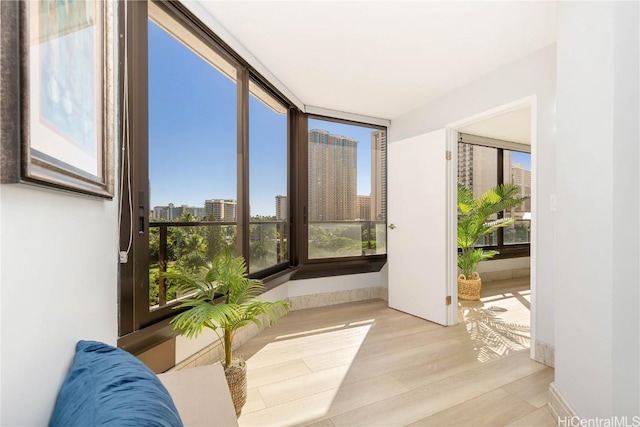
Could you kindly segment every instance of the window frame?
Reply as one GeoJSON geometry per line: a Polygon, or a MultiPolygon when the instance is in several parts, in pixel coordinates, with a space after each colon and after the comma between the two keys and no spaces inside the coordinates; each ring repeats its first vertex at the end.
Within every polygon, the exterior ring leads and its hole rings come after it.
{"type": "MultiPolygon", "coordinates": [[[[370,128],[387,131],[387,127],[368,123],[353,121],[314,114],[301,114],[298,119],[297,148],[297,158],[298,168],[303,172],[298,174],[298,186],[296,194],[297,204],[297,217],[301,219],[297,224],[296,236],[299,272],[293,278],[293,280],[337,275],[363,273],[379,271],[386,262],[387,254],[364,255],[347,257],[309,258],[308,248],[309,222],[307,218],[309,189],[308,176],[308,141],[309,119],[314,119],[370,128]]],[[[385,175],[385,187],[388,182],[385,175]]],[[[387,218],[385,218],[385,228],[387,225],[387,218]]]]}
{"type": "MultiPolygon", "coordinates": [[[[130,142],[126,154],[120,160],[121,171],[131,171],[131,187],[122,184],[122,199],[125,205],[121,213],[120,242],[121,249],[126,249],[129,241],[129,224],[133,225],[128,262],[120,263],[119,293],[119,318],[118,333],[120,346],[139,351],[148,346],[148,340],[157,341],[175,335],[167,331],[169,319],[177,313],[174,303],[153,310],[149,310],[149,283],[148,279],[149,257],[149,222],[150,202],[149,198],[148,135],[148,33],[149,7],[146,1],[119,3],[120,33],[125,33],[128,41],[120,40],[120,76],[125,74],[123,56],[127,55],[128,65],[128,88],[129,108],[123,108],[121,95],[121,123],[129,123],[126,132],[130,142]],[[125,27],[125,7],[127,16],[125,27]]],[[[200,22],[180,3],[154,2],[154,6],[191,33],[237,70],[237,127],[236,131],[237,191],[237,209],[236,220],[238,253],[249,259],[249,199],[248,114],[249,78],[289,110],[287,127],[291,130],[293,104],[280,94],[258,73],[236,55],[204,25],[200,22]]],[[[261,279],[273,278],[274,284],[282,281],[291,266],[291,251],[288,260],[250,276],[261,279]]],[[[287,165],[290,161],[290,133],[287,137],[287,165]]],[[[124,93],[125,80],[120,78],[120,95],[124,93]]],[[[290,172],[287,177],[288,188],[291,180],[290,172]]]]}
{"type": "MultiPolygon", "coordinates": [[[[278,273],[283,270],[284,265],[287,264],[287,269],[293,265],[292,260],[291,237],[292,233],[291,206],[290,208],[291,198],[291,161],[292,123],[294,119],[292,112],[294,109],[291,103],[282,101],[282,97],[277,94],[272,88],[264,84],[262,80],[256,77],[254,73],[250,73],[247,80],[248,86],[252,82],[274,99],[287,109],[287,122],[286,155],[287,175],[286,179],[287,187],[286,191],[287,203],[289,209],[286,222],[288,229],[288,260],[276,264],[266,268],[249,274],[251,278],[262,279],[267,279],[271,276],[278,273]]],[[[247,140],[248,140],[246,160],[246,168],[248,173],[250,173],[249,154],[250,147],[249,128],[247,128],[247,140]]],[[[249,175],[247,175],[247,202],[246,206],[250,207],[250,184],[249,175]]],[[[247,214],[246,218],[247,226],[247,237],[250,232],[251,221],[249,209],[247,209],[247,214]]],[[[246,246],[245,260],[250,260],[250,245],[249,242],[246,246]]],[[[247,98],[247,125],[250,125],[249,110],[249,98],[247,98]]]]}
{"type": "MultiPolygon", "coordinates": [[[[126,250],[131,236],[131,248],[127,262],[120,263],[118,320],[118,346],[135,354],[139,354],[164,342],[175,338],[176,334],[169,322],[179,312],[173,308],[175,303],[153,310],[149,310],[149,221],[150,217],[148,150],[148,24],[149,14],[147,1],[118,2],[120,45],[119,75],[124,76],[125,54],[128,62],[128,79],[119,78],[120,104],[120,118],[123,125],[123,139],[130,141],[120,153],[119,171],[124,178],[121,188],[123,204],[120,215],[120,250],[126,250]],[[124,109],[124,84],[127,84],[129,107],[124,109]],[[133,225],[133,231],[129,237],[129,224],[133,225]],[[127,171],[132,175],[128,185],[127,171]],[[140,218],[139,210],[145,213],[140,218]]],[[[268,291],[290,280],[380,271],[387,259],[386,253],[366,256],[308,259],[308,225],[304,220],[308,202],[308,117],[389,131],[383,126],[305,113],[298,108],[179,2],[158,2],[154,4],[224,59],[237,69],[237,209],[236,220],[238,253],[250,260],[249,236],[250,226],[249,197],[249,80],[253,82],[287,108],[287,202],[289,210],[288,261],[250,274],[252,278],[263,280],[268,291]]]]}
{"type": "MultiPolygon", "coordinates": [[[[458,143],[485,147],[496,149],[497,163],[497,186],[504,183],[504,151],[527,153],[531,155],[531,150],[525,150],[526,145],[517,143],[512,143],[508,141],[495,140],[495,139],[460,133],[459,132],[458,143]]],[[[504,228],[498,228],[496,231],[497,243],[494,245],[483,246],[483,248],[499,251],[491,260],[506,259],[524,257],[529,257],[531,242],[525,243],[504,244],[504,228]]],[[[505,213],[499,212],[497,217],[502,219],[505,213]]]]}

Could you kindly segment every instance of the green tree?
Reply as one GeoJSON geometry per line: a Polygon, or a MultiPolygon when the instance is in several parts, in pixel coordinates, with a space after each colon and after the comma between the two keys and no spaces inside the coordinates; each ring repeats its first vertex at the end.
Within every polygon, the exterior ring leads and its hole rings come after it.
{"type": "Polygon", "coordinates": [[[180,250],[180,255],[177,263],[180,269],[190,272],[194,272],[207,263],[207,247],[205,239],[200,234],[188,234],[186,237],[180,250]]]}

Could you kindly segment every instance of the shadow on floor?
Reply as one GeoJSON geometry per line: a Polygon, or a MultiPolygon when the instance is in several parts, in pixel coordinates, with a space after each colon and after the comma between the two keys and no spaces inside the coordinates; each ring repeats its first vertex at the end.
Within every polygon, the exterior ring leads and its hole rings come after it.
{"type": "Polygon", "coordinates": [[[483,284],[480,301],[469,301],[459,300],[459,322],[465,325],[466,329],[478,355],[478,361],[482,362],[497,358],[518,351],[530,348],[530,296],[529,277],[491,282],[483,284]]]}

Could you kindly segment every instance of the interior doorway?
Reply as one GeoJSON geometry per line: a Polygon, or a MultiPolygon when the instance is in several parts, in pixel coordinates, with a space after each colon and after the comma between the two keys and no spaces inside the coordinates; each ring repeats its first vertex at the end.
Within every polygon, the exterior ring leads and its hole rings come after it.
{"type": "MultiPolygon", "coordinates": [[[[468,327],[482,327],[489,333],[495,333],[498,345],[530,347],[533,358],[535,338],[535,232],[536,228],[535,201],[536,154],[535,109],[536,99],[532,96],[455,123],[447,127],[447,147],[453,153],[449,177],[450,183],[462,182],[472,187],[475,197],[501,182],[512,182],[521,186],[523,195],[530,196],[529,203],[505,214],[517,219],[508,229],[488,237],[482,243],[501,252],[497,259],[480,263],[478,270],[482,278],[482,289],[479,301],[461,301],[451,310],[458,310],[458,321],[467,323],[468,327]]],[[[457,295],[457,281],[451,282],[452,294],[457,295]]],[[[455,236],[456,217],[451,223],[452,232],[455,236]]],[[[454,273],[449,277],[457,277],[457,265],[454,273]]],[[[450,197],[456,199],[452,189],[450,197]]]]}

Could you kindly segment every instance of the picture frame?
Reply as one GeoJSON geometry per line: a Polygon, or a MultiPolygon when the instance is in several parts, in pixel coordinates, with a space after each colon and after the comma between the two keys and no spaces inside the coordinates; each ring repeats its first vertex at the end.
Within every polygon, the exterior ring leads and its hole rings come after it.
{"type": "Polygon", "coordinates": [[[0,124],[1,145],[0,178],[2,183],[28,183],[105,198],[113,198],[113,148],[114,143],[113,54],[113,3],[99,0],[21,0],[10,2],[0,2],[2,41],[0,63],[2,78],[0,89],[3,96],[0,124]]]}

